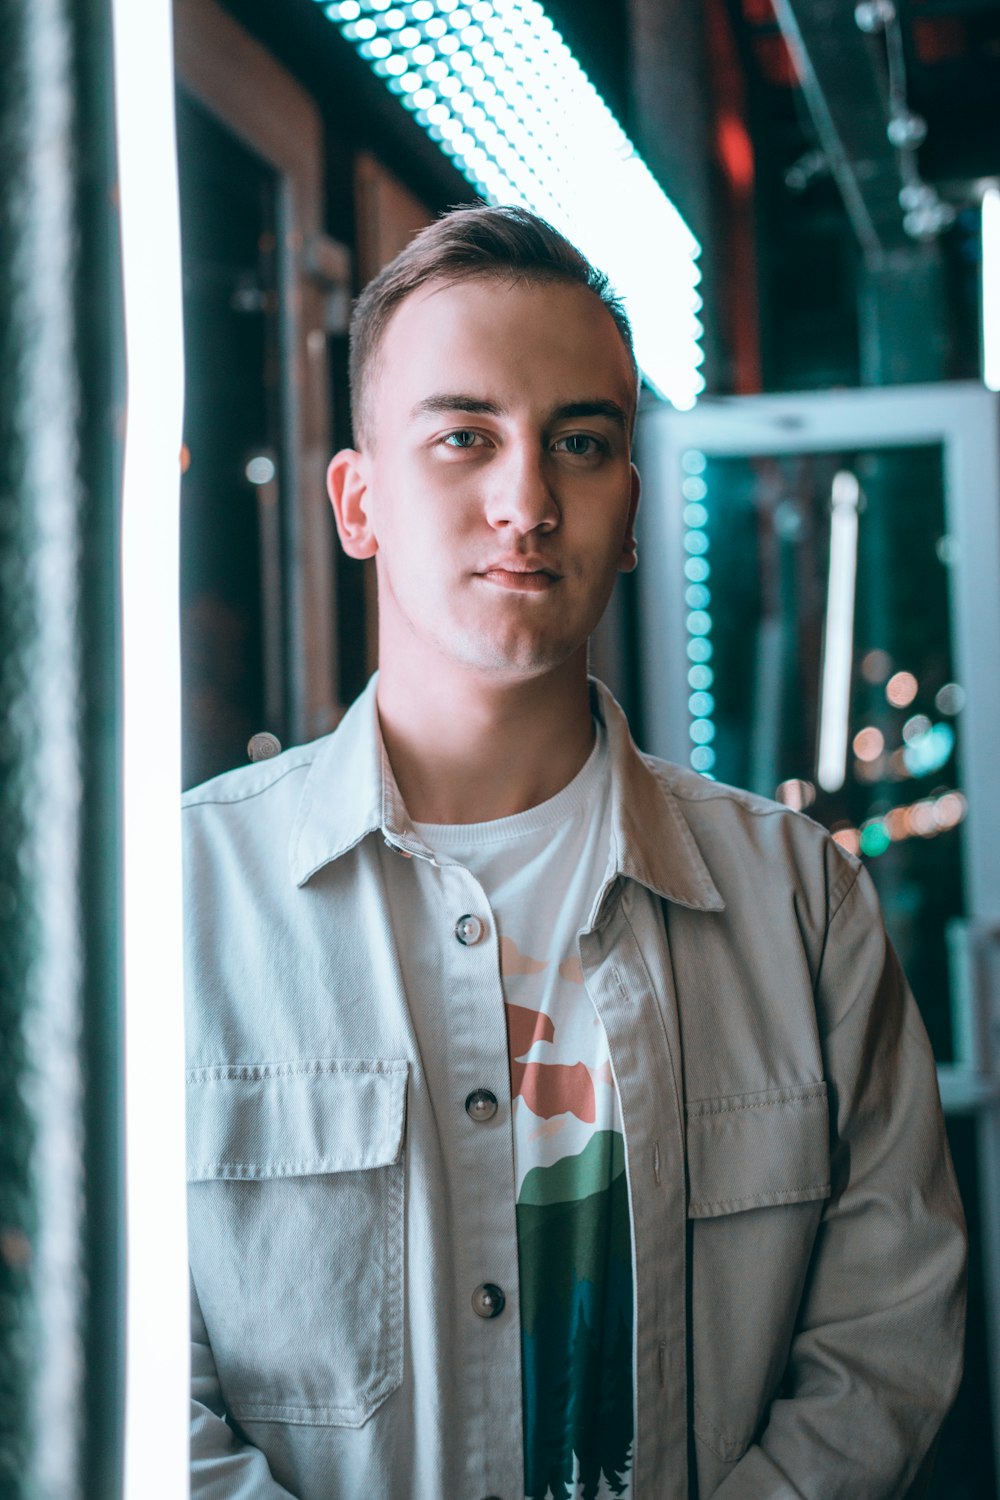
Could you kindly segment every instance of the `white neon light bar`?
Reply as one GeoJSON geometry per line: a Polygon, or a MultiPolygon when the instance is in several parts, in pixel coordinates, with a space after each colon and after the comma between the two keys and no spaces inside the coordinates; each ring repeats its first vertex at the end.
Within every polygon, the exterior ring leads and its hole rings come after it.
{"type": "Polygon", "coordinates": [[[122,536],[124,755],[125,1058],[127,1266],[125,1472],[125,1500],[183,1500],[188,1495],[189,1343],[184,1152],[184,1076],[180,880],[180,714],[178,621],[179,469],[183,392],[181,276],[174,131],[171,6],[168,0],[113,0],[115,85],[128,381],[122,536]]]}
{"type": "Polygon", "coordinates": [[[836,791],[845,783],[849,720],[858,540],[858,513],[860,490],[857,477],[848,471],[839,471],[833,478],[827,604],[823,658],[817,781],[825,791],[836,791]]]}
{"type": "Polygon", "coordinates": [[[666,196],[536,0],[481,0],[463,5],[457,0],[426,0],[394,5],[388,0],[339,0],[323,10],[488,203],[524,206],[546,218],[607,274],[624,300],[633,325],[637,360],[648,382],[678,409],[691,409],[702,389],[697,256],[701,248],[674,205],[666,196]]]}
{"type": "Polygon", "coordinates": [[[993,186],[983,194],[981,226],[982,244],[982,370],[984,384],[991,390],[1000,392],[1000,188],[993,186]]]}

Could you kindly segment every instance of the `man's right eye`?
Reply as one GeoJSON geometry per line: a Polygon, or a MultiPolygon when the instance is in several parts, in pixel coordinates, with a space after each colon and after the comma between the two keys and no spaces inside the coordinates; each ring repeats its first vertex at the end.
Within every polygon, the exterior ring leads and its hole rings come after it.
{"type": "Polygon", "coordinates": [[[468,429],[463,429],[446,434],[442,440],[445,445],[460,449],[466,449],[474,447],[480,439],[480,434],[468,429]]]}

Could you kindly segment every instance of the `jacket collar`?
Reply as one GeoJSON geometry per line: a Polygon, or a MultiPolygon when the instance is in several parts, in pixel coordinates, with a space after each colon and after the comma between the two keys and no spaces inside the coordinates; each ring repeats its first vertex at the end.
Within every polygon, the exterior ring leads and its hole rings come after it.
{"type": "MultiPolygon", "coordinates": [[[[374,833],[416,854],[423,849],[413,831],[387,759],[379,727],[376,701],[377,673],[332,734],[322,740],[307,777],[292,830],[289,851],[291,876],[302,887],[320,868],[337,859],[374,833]]],[[[633,879],[661,897],[696,910],[722,910],[724,905],[681,809],[652,762],[638,752],[630,736],[625,715],[607,688],[591,679],[592,706],[605,724],[612,772],[612,841],[610,873],[633,879]]]]}

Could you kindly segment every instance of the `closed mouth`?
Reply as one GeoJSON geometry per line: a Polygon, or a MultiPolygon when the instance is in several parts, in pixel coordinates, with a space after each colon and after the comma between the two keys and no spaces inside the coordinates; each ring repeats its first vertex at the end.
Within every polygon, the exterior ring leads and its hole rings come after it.
{"type": "Polygon", "coordinates": [[[484,570],[477,575],[486,581],[506,588],[528,592],[544,592],[560,580],[561,575],[548,567],[538,568],[512,567],[505,564],[496,564],[484,570]]]}

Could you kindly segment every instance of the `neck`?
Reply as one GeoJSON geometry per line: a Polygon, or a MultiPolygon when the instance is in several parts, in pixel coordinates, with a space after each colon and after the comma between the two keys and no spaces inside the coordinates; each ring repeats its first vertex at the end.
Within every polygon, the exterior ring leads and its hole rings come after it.
{"type": "Polygon", "coordinates": [[[417,822],[452,824],[490,821],[522,812],[557,794],[582,768],[593,746],[593,728],[586,674],[586,647],[582,647],[567,663],[536,678],[501,681],[449,665],[420,677],[380,661],[378,712],[387,755],[408,813],[417,822]]]}

